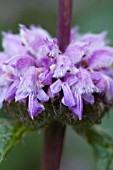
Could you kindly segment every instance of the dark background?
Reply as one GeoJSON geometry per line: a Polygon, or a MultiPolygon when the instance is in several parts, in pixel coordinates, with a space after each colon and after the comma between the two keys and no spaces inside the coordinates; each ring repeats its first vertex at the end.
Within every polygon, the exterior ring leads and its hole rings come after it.
{"type": "MultiPolygon", "coordinates": [[[[18,32],[18,23],[26,24],[28,26],[32,24],[40,25],[46,29],[54,36],[56,35],[57,18],[58,4],[58,0],[16,0],[0,0],[0,32],[5,31],[13,31],[14,33],[18,32]]],[[[102,31],[108,31],[108,37],[113,45],[113,0],[73,0],[73,10],[72,25],[78,25],[80,32],[91,32],[98,33],[102,31]]],[[[0,170],[39,170],[42,152],[43,140],[44,133],[42,132],[35,132],[26,136],[11,152],[8,156],[3,162],[0,166],[0,170]]],[[[93,155],[93,151],[91,147],[79,136],[75,133],[71,127],[67,127],[66,138],[64,146],[64,149],[61,166],[61,170],[96,170],[95,163],[95,159],[93,155]]],[[[112,125],[113,115],[113,111],[112,109],[109,115],[109,118],[105,117],[102,124],[105,128],[106,126],[111,132],[113,129],[112,125]]]]}

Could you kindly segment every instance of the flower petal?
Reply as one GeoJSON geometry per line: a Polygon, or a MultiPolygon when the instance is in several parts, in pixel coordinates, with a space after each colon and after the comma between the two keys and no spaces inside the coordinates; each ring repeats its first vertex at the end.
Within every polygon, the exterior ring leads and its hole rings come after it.
{"type": "Polygon", "coordinates": [[[76,83],[77,83],[78,79],[76,76],[77,75],[67,75],[64,80],[64,81],[68,83],[69,86],[71,86],[76,83]]]}
{"type": "Polygon", "coordinates": [[[75,64],[76,64],[81,61],[82,58],[85,54],[85,49],[86,43],[78,42],[80,43],[74,42],[76,43],[71,43],[67,48],[65,52],[66,55],[70,58],[72,63],[75,64]]]}
{"type": "Polygon", "coordinates": [[[79,73],[76,74],[77,78],[78,78],[78,82],[72,86],[74,93],[76,90],[78,94],[88,93],[99,92],[99,90],[94,84],[91,78],[89,73],[86,69],[80,68],[79,69],[79,73]]]}
{"type": "Polygon", "coordinates": [[[40,74],[39,77],[39,82],[40,82],[45,85],[49,85],[52,84],[52,73],[50,71],[49,73],[47,69],[46,71],[40,74]]]}
{"type": "Polygon", "coordinates": [[[47,31],[46,31],[40,27],[36,27],[32,26],[31,29],[31,30],[26,28],[24,25],[20,25],[20,35],[22,39],[22,41],[29,51],[34,55],[35,55],[38,50],[39,47],[45,43],[44,40],[46,38],[50,38],[50,36],[47,31]]]}
{"type": "Polygon", "coordinates": [[[106,43],[105,39],[107,32],[103,32],[99,34],[94,34],[90,33],[86,34],[83,36],[81,36],[79,40],[82,42],[88,42],[90,44],[95,44],[95,42],[97,46],[97,44],[101,44],[101,43],[105,45],[106,43]]]}
{"type": "Polygon", "coordinates": [[[40,113],[45,110],[44,106],[39,103],[37,99],[37,97],[35,93],[31,93],[29,96],[28,107],[28,111],[29,115],[33,120],[34,118],[34,117],[38,115],[40,113]]]}
{"type": "Polygon", "coordinates": [[[53,83],[50,87],[52,93],[56,93],[60,92],[62,85],[62,81],[59,79],[53,83]]]}
{"type": "Polygon", "coordinates": [[[9,55],[3,52],[0,52],[0,64],[3,64],[4,63],[10,58],[9,55]]]}
{"type": "Polygon", "coordinates": [[[43,89],[39,89],[38,91],[37,98],[42,102],[47,102],[49,100],[49,96],[45,93],[43,89]]]}
{"type": "Polygon", "coordinates": [[[82,97],[84,100],[93,105],[94,103],[94,96],[92,94],[88,93],[87,94],[83,94],[82,97]]]}
{"type": "Polygon", "coordinates": [[[15,98],[16,100],[17,101],[21,99],[26,98],[31,92],[35,92],[37,89],[41,87],[41,86],[38,82],[38,70],[33,66],[31,67],[30,67],[26,73],[24,75],[21,80],[17,90],[15,98]]]}
{"type": "Polygon", "coordinates": [[[62,85],[63,92],[64,96],[63,101],[62,99],[63,104],[69,107],[74,106],[75,105],[75,101],[73,95],[69,86],[65,81],[62,85]]]}
{"type": "Polygon", "coordinates": [[[15,96],[19,82],[19,80],[17,80],[13,82],[8,89],[7,92],[5,99],[5,100],[9,100],[8,101],[13,99],[15,96]]]}
{"type": "Polygon", "coordinates": [[[95,71],[93,72],[90,73],[90,74],[93,81],[95,85],[100,91],[102,94],[105,94],[107,86],[107,81],[105,75],[99,72],[95,71]]]}
{"type": "Polygon", "coordinates": [[[71,61],[69,57],[65,55],[59,55],[58,59],[57,57],[57,62],[53,77],[57,78],[61,78],[65,76],[67,72],[71,72],[69,73],[73,75],[75,74],[79,71],[78,70],[75,66],[71,61]]]}
{"type": "Polygon", "coordinates": [[[21,38],[19,35],[15,34],[16,35],[9,33],[7,33],[3,32],[3,38],[2,45],[6,53],[12,56],[20,54],[23,55],[27,53],[27,51],[25,47],[22,43],[21,38]]]}
{"type": "Polygon", "coordinates": [[[72,111],[72,112],[78,116],[79,120],[82,120],[83,107],[83,103],[81,95],[76,93],[75,96],[76,101],[76,105],[75,105],[71,107],[68,108],[72,111]]]}
{"type": "Polygon", "coordinates": [[[88,62],[88,66],[94,69],[106,68],[110,67],[113,63],[113,48],[104,47],[103,49],[100,49],[96,51],[94,51],[88,62]]]}
{"type": "Polygon", "coordinates": [[[30,67],[34,65],[34,62],[32,58],[28,56],[15,56],[13,57],[8,60],[7,59],[7,63],[6,61],[5,64],[10,66],[14,68],[14,72],[15,71],[18,73],[16,74],[22,75],[26,74],[25,73],[29,68],[30,67]]]}

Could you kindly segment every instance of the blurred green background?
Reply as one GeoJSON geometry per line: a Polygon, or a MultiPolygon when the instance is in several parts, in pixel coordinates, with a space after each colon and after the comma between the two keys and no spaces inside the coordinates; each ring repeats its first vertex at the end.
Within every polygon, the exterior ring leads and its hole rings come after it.
{"type": "MultiPolygon", "coordinates": [[[[5,31],[10,31],[17,32],[19,23],[25,24],[28,26],[32,24],[40,25],[46,29],[55,37],[56,31],[57,21],[58,1],[48,0],[0,0],[0,32],[5,31]]],[[[78,25],[80,28],[80,32],[93,32],[97,33],[103,31],[108,31],[108,38],[111,40],[111,44],[113,44],[113,0],[73,0],[73,10],[72,25],[78,25]]],[[[0,170],[40,170],[40,164],[42,152],[44,132],[35,132],[28,135],[15,147],[4,161],[0,166],[0,170]]],[[[61,166],[61,170],[96,170],[95,163],[95,159],[93,155],[93,151],[91,147],[79,136],[74,132],[72,128],[68,127],[67,128],[65,139],[64,149],[61,166]]],[[[108,116],[103,119],[102,124],[105,128],[108,128],[112,132],[113,129],[112,125],[113,115],[113,111],[112,109],[108,116]]]]}

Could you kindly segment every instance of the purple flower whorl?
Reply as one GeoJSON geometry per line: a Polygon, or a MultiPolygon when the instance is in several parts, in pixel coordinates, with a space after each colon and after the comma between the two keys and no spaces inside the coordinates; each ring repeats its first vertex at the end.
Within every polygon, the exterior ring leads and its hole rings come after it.
{"type": "Polygon", "coordinates": [[[0,54],[0,89],[1,93],[0,98],[0,108],[2,108],[3,102],[6,101],[11,104],[13,101],[21,103],[28,103],[28,111],[29,115],[32,119],[40,113],[46,109],[45,105],[48,101],[52,101],[58,98],[61,99],[61,103],[67,107],[79,120],[83,120],[82,119],[84,108],[87,104],[93,105],[96,99],[96,97],[103,101],[110,103],[113,97],[113,71],[112,67],[113,61],[113,48],[108,45],[108,41],[105,39],[106,35],[106,31],[99,34],[91,34],[89,33],[82,36],[78,34],[76,28],[71,31],[70,43],[63,54],[59,49],[57,42],[57,39],[53,39],[49,34],[49,33],[40,27],[31,26],[28,30],[24,25],[20,25],[20,34],[3,33],[3,40],[2,42],[3,50],[0,54]]]}

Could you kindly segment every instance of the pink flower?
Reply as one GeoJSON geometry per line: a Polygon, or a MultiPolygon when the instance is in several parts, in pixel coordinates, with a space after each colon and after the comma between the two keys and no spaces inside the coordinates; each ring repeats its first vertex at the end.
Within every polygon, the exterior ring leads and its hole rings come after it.
{"type": "Polygon", "coordinates": [[[103,32],[99,34],[91,34],[91,33],[80,36],[77,31],[77,28],[72,29],[70,37],[71,41],[63,54],[59,49],[56,38],[52,38],[48,32],[40,27],[32,26],[28,29],[25,25],[20,25],[20,34],[3,33],[3,39],[2,44],[3,48],[3,52],[0,52],[0,93],[1,91],[0,100],[0,109],[4,101],[4,100],[10,102],[14,101],[19,102],[23,101],[28,101],[28,111],[29,115],[32,119],[40,113],[45,110],[44,103],[57,98],[71,111],[81,120],[84,109],[84,105],[89,104],[93,105],[95,101],[95,94],[98,94],[98,97],[101,96],[109,103],[113,98],[113,71],[112,67],[113,61],[113,48],[108,45],[108,42],[105,38],[107,32],[103,32]]]}

